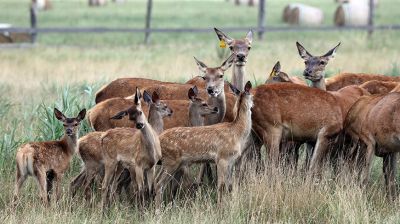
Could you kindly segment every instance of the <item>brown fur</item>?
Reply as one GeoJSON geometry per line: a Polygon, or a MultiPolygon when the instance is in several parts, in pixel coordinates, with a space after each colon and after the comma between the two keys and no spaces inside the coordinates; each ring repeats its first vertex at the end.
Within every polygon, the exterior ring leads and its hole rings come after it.
{"type": "Polygon", "coordinates": [[[375,80],[388,82],[386,81],[396,82],[400,81],[400,77],[388,76],[375,74],[353,73],[343,73],[336,75],[326,80],[326,86],[327,90],[334,91],[336,91],[346,86],[351,85],[360,85],[368,81],[375,80]]]}
{"type": "Polygon", "coordinates": [[[399,83],[400,82],[386,81],[370,80],[372,81],[368,81],[360,85],[360,87],[364,89],[370,93],[371,94],[383,94],[388,93],[394,89],[399,83]]]}
{"type": "Polygon", "coordinates": [[[183,166],[187,166],[193,163],[213,161],[217,164],[218,178],[218,202],[220,202],[224,183],[229,190],[231,187],[231,177],[232,167],[236,159],[240,157],[251,130],[251,115],[252,97],[249,93],[249,89],[251,88],[251,84],[247,83],[245,89],[247,91],[241,94],[238,104],[238,114],[234,122],[228,123],[222,123],[210,126],[196,127],[180,127],[167,130],[160,135],[160,141],[163,155],[162,160],[162,171],[157,178],[156,193],[156,207],[160,208],[162,200],[163,187],[168,183],[177,171],[183,166]]]}

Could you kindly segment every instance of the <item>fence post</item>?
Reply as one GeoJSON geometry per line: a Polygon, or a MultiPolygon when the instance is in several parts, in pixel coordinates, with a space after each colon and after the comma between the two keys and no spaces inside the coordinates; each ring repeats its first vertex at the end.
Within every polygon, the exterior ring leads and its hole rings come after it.
{"type": "Polygon", "coordinates": [[[147,7],[146,20],[145,29],[146,27],[145,36],[145,41],[144,39],[145,44],[148,44],[150,40],[150,31],[151,21],[152,5],[152,0],[148,0],[147,3],[147,7]]]}
{"type": "Polygon", "coordinates": [[[265,31],[265,0],[259,0],[259,4],[258,21],[258,37],[260,40],[263,39],[263,35],[265,31]]]}
{"type": "Polygon", "coordinates": [[[375,9],[374,4],[374,0],[369,0],[369,9],[368,26],[368,35],[371,36],[374,30],[374,7],[375,9]]]}
{"type": "MultiPolygon", "coordinates": [[[[36,29],[37,27],[37,11],[33,5],[31,5],[30,8],[30,24],[32,29],[36,29]]],[[[36,42],[37,34],[36,30],[34,30],[31,34],[31,42],[34,43],[36,42]]]]}

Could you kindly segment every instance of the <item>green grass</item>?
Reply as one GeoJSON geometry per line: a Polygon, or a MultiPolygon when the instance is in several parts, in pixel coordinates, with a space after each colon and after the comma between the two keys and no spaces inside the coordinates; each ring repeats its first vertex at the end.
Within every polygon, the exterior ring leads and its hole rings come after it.
{"type": "MultiPolygon", "coordinates": [[[[144,34],[39,34],[38,44],[31,48],[0,50],[0,192],[0,223],[52,223],[56,222],[71,223],[98,223],[102,221],[100,209],[96,203],[91,206],[84,203],[81,196],[71,201],[66,194],[60,203],[47,209],[40,205],[36,184],[31,179],[24,188],[20,205],[15,212],[10,205],[12,196],[15,170],[15,151],[21,144],[31,141],[57,139],[62,135],[62,126],[52,115],[53,106],[59,108],[69,116],[75,116],[80,109],[93,107],[95,91],[113,78],[132,76],[182,82],[199,73],[192,57],[195,56],[210,66],[217,66],[223,61],[226,55],[218,46],[216,35],[212,32],[199,34],[153,34],[150,46],[141,45],[144,34]]],[[[240,185],[236,185],[232,194],[225,196],[224,208],[218,208],[215,202],[215,190],[204,187],[196,198],[184,198],[166,206],[160,215],[155,215],[152,207],[145,211],[139,211],[127,202],[117,203],[103,222],[118,223],[138,222],[153,223],[238,223],[249,222],[324,223],[329,222],[344,223],[396,223],[400,221],[399,202],[389,203],[385,198],[382,178],[381,159],[375,159],[371,183],[366,191],[350,180],[352,176],[343,174],[343,178],[334,181],[328,171],[320,183],[304,179],[300,176],[275,173],[250,174],[240,185]]],[[[323,54],[338,43],[342,42],[335,59],[329,62],[327,74],[332,75],[344,71],[399,75],[400,52],[399,31],[375,32],[370,39],[363,31],[346,32],[289,32],[267,33],[264,40],[255,39],[249,57],[247,69],[249,79],[258,84],[262,84],[277,60],[281,62],[282,70],[294,75],[301,75],[304,67],[295,47],[295,41],[300,41],[312,54],[323,54]]],[[[154,14],[153,27],[164,28],[200,27],[204,28],[221,27],[256,26],[257,8],[238,7],[224,1],[154,1],[154,14]]],[[[53,1],[54,9],[39,13],[39,27],[133,27],[140,28],[144,26],[145,1],[127,0],[126,4],[116,5],[110,2],[106,7],[88,8],[85,0],[73,1],[53,1]]],[[[27,1],[0,0],[0,19],[0,23],[11,23],[16,26],[27,27],[29,23],[28,5],[27,1]]],[[[400,0],[382,0],[376,12],[376,24],[399,24],[400,0]]],[[[281,12],[288,1],[267,0],[267,24],[273,26],[288,26],[281,22],[281,12]]],[[[321,7],[325,13],[325,25],[332,25],[335,1],[304,0],[298,1],[321,7]]],[[[63,181],[63,190],[67,193],[69,181],[80,171],[80,161],[75,157],[70,168],[63,181]]],[[[81,130],[81,136],[90,131],[86,121],[81,130]]],[[[245,36],[242,32],[228,33],[234,37],[245,36]]],[[[225,77],[230,80],[230,70],[225,77]]]]}

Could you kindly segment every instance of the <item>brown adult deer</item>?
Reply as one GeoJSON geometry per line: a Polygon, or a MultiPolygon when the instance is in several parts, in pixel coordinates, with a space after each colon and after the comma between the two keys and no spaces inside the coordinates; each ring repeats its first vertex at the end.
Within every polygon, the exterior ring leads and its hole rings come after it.
{"type": "Polygon", "coordinates": [[[274,66],[270,74],[265,82],[265,84],[276,83],[286,82],[298,84],[303,85],[307,85],[307,83],[303,80],[295,76],[289,77],[290,76],[286,73],[281,71],[281,66],[279,60],[274,66]]]}
{"type": "Polygon", "coordinates": [[[230,37],[215,27],[214,29],[220,41],[223,41],[229,48],[234,56],[234,60],[233,71],[231,82],[235,86],[242,92],[244,87],[245,73],[245,66],[247,62],[247,57],[251,48],[252,41],[253,39],[253,35],[252,30],[248,32],[245,38],[241,39],[234,39],[230,37]]]}
{"type": "Polygon", "coordinates": [[[130,120],[135,120],[136,128],[140,130],[138,133],[128,128],[117,128],[109,130],[102,135],[102,145],[105,173],[102,185],[102,202],[103,208],[107,208],[109,201],[109,195],[112,194],[113,188],[111,186],[114,176],[118,177],[119,176],[118,172],[114,173],[117,166],[118,162],[122,162],[127,169],[129,170],[132,180],[134,180],[138,191],[137,197],[144,200],[144,181],[146,175],[148,189],[150,193],[153,188],[153,180],[155,169],[154,165],[161,159],[161,152],[160,143],[157,132],[155,131],[147,121],[141,107],[141,94],[137,87],[134,102],[135,100],[135,105],[127,110],[122,111],[115,116],[116,119],[125,116],[129,116],[130,120]]]}
{"type": "Polygon", "coordinates": [[[14,196],[14,203],[18,198],[20,189],[27,177],[31,176],[35,177],[38,182],[41,197],[46,206],[50,201],[50,193],[52,192],[53,182],[55,180],[55,196],[57,201],[59,199],[61,192],[61,180],[65,172],[69,167],[70,162],[76,150],[80,122],[84,119],[86,112],[86,108],[80,111],[77,117],[73,118],[68,118],[55,107],[54,112],[56,118],[63,123],[64,129],[64,136],[58,141],[37,142],[27,143],[19,148],[16,155],[16,162],[17,166],[16,173],[16,180],[14,196]]]}
{"type": "Polygon", "coordinates": [[[388,93],[394,89],[399,83],[400,82],[388,81],[384,81],[372,80],[364,83],[359,86],[367,91],[371,94],[384,94],[388,93]]]}
{"type": "Polygon", "coordinates": [[[360,85],[366,82],[374,80],[381,81],[393,81],[398,82],[400,81],[400,77],[392,76],[388,76],[376,74],[353,73],[342,73],[337,75],[336,75],[327,79],[326,82],[326,86],[327,90],[331,91],[335,91],[349,85],[360,85]]]}
{"type": "MultiPolygon", "coordinates": [[[[71,183],[71,191],[72,195],[75,195],[77,188],[83,186],[87,200],[89,200],[91,196],[91,190],[90,186],[97,174],[102,174],[99,176],[103,177],[102,173],[104,169],[102,150],[101,141],[101,137],[105,132],[93,132],[86,135],[79,139],[79,148],[78,153],[84,163],[84,166],[81,172],[71,183]]],[[[159,96],[157,92],[153,92],[153,95],[151,96],[144,90],[143,97],[145,102],[149,105],[148,120],[149,123],[159,135],[164,129],[164,118],[172,116],[172,111],[168,104],[163,103],[159,100],[159,96]]],[[[114,119],[122,119],[119,116],[114,119]]],[[[131,130],[135,132],[136,128],[131,130]]],[[[128,183],[130,181],[125,181],[128,183]]]]}
{"type": "Polygon", "coordinates": [[[160,141],[163,155],[162,160],[162,171],[157,178],[156,191],[156,207],[160,209],[164,187],[181,167],[196,163],[207,161],[213,161],[217,164],[218,180],[218,202],[221,202],[224,184],[229,191],[232,188],[231,179],[232,168],[236,160],[240,157],[251,131],[252,124],[251,117],[251,110],[253,103],[251,94],[250,96],[251,82],[245,84],[245,91],[240,94],[237,107],[237,116],[233,122],[223,123],[208,126],[198,127],[185,127],[175,128],[167,130],[160,135],[160,141]]]}

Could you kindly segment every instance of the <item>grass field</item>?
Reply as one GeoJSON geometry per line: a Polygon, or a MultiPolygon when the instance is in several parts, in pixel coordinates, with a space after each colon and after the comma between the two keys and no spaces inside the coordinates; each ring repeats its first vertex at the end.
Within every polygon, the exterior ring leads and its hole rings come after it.
{"type": "MultiPolygon", "coordinates": [[[[70,116],[75,115],[82,107],[91,108],[94,104],[94,93],[105,83],[117,77],[135,76],[182,82],[199,73],[193,59],[193,55],[212,67],[218,65],[224,60],[218,57],[218,43],[215,33],[199,34],[153,34],[150,46],[142,46],[143,34],[47,34],[39,35],[37,44],[33,48],[10,49],[0,49],[0,223],[97,223],[101,221],[112,223],[144,222],[149,223],[239,223],[248,222],[323,223],[327,222],[342,223],[400,223],[400,202],[389,203],[385,198],[380,159],[375,160],[371,182],[366,190],[359,187],[348,174],[341,174],[339,179],[332,179],[328,171],[318,183],[293,174],[271,173],[255,174],[251,172],[239,187],[235,185],[233,193],[226,196],[222,209],[215,204],[215,191],[204,187],[195,198],[185,198],[167,206],[161,214],[156,216],[152,207],[145,211],[140,211],[127,203],[117,203],[102,221],[99,206],[86,204],[81,197],[71,200],[66,194],[59,203],[47,209],[40,205],[36,183],[30,179],[24,187],[20,204],[15,211],[10,205],[14,184],[15,162],[14,158],[16,149],[26,141],[55,139],[60,137],[62,125],[55,120],[51,111],[56,106],[70,116]]],[[[343,71],[400,75],[400,33],[395,31],[376,32],[370,39],[365,32],[352,31],[348,32],[296,32],[266,33],[264,41],[254,40],[247,67],[248,79],[255,83],[261,84],[277,60],[281,61],[283,71],[300,76],[305,65],[296,52],[295,41],[300,41],[312,54],[323,54],[338,43],[342,42],[336,57],[327,67],[329,76],[343,71]]],[[[205,28],[220,27],[254,26],[256,22],[257,8],[237,7],[224,1],[161,1],[154,1],[154,27],[201,27],[205,28]]],[[[83,27],[87,26],[116,27],[144,27],[145,1],[129,1],[121,5],[110,4],[101,8],[88,8],[85,1],[55,1],[53,10],[39,13],[39,27],[83,27]]],[[[29,26],[28,1],[0,0],[0,19],[0,23],[11,23],[17,26],[29,26]]],[[[400,24],[400,0],[384,0],[376,10],[376,24],[400,24]]],[[[281,13],[284,6],[289,1],[277,0],[268,0],[267,23],[274,26],[282,26],[281,13]]],[[[325,13],[325,24],[332,25],[335,1],[304,0],[300,1],[321,7],[325,13]]],[[[80,168],[79,158],[75,158],[71,167],[64,179],[63,191],[68,192],[68,183],[80,168]]],[[[91,130],[85,122],[80,135],[91,130]]],[[[232,37],[240,37],[245,33],[231,33],[232,37]]],[[[232,71],[228,71],[228,80],[232,71]]]]}

